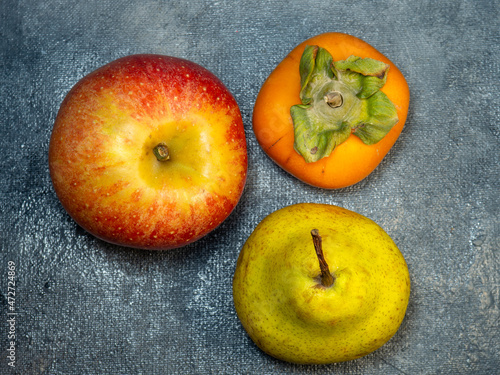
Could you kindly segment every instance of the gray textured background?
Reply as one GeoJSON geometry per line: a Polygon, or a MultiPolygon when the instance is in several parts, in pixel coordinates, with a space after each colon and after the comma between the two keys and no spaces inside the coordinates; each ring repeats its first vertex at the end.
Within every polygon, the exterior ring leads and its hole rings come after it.
{"type": "Polygon", "coordinates": [[[499,374],[499,301],[499,111],[500,41],[499,2],[494,0],[402,1],[218,1],[102,0],[80,1],[48,0],[0,0],[0,18],[0,231],[0,373],[10,373],[7,364],[7,263],[13,260],[17,265],[16,294],[16,373],[23,374],[378,374],[499,374]],[[106,244],[83,231],[68,217],[55,196],[48,173],[47,152],[52,125],[62,99],[77,80],[103,64],[125,55],[145,52],[178,56],[199,63],[218,75],[236,97],[244,119],[249,153],[248,183],[237,209],[217,230],[193,245],[168,252],[143,252],[106,244]],[[239,250],[258,222],[274,210],[297,202],[319,202],[337,204],[372,218],[388,231],[407,259],[412,280],[412,292],[406,318],[396,336],[378,351],[356,361],[328,366],[297,366],[277,361],[258,350],[242,329],[233,308],[231,282],[239,250]],[[367,41],[391,59],[407,78],[412,96],[407,124],[395,147],[372,175],[353,187],[327,192],[304,184],[282,171],[260,149],[250,126],[253,105],[260,86],[275,66],[295,45],[312,36],[327,31],[347,32],[367,41]]]}

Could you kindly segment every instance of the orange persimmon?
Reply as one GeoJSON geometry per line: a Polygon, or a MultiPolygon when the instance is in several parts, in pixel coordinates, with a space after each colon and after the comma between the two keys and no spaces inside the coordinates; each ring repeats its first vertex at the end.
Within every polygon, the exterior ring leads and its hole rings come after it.
{"type": "Polygon", "coordinates": [[[264,83],[256,99],[253,115],[253,129],[259,143],[268,156],[286,171],[310,185],[328,189],[342,188],[359,182],[371,173],[382,160],[397,140],[406,121],[410,96],[408,85],[402,73],[391,61],[373,47],[356,37],[341,33],[324,33],[306,40],[291,51],[272,72],[264,83]]]}

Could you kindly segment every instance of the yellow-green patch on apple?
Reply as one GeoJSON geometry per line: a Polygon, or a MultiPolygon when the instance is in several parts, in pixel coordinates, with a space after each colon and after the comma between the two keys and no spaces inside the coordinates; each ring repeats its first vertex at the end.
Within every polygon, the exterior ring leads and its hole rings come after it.
{"type": "Polygon", "coordinates": [[[233,295],[236,312],[244,328],[252,340],[265,352],[272,356],[285,361],[304,364],[323,364],[353,360],[376,350],[390,339],[397,331],[405,315],[410,293],[410,277],[405,259],[394,242],[382,228],[371,220],[357,213],[332,205],[308,203],[302,203],[285,207],[270,214],[259,223],[244,245],[239,256],[233,280],[233,295]]]}

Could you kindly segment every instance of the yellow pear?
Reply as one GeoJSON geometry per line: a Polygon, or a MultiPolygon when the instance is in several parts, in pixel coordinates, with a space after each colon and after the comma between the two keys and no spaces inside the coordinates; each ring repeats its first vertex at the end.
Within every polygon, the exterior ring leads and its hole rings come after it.
{"type": "Polygon", "coordinates": [[[322,364],[353,360],[376,350],[388,341],[397,331],[405,315],[410,293],[410,277],[405,259],[394,242],[382,228],[371,220],[357,213],[332,205],[308,203],[303,203],[285,207],[270,214],[259,223],[244,245],[238,259],[233,281],[233,295],[236,312],[245,330],[258,347],[273,357],[290,362],[304,364],[322,364]]]}

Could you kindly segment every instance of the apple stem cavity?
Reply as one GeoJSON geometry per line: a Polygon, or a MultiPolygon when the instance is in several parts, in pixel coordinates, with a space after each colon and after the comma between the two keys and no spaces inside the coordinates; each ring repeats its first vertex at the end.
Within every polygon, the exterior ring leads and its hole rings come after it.
{"type": "Polygon", "coordinates": [[[164,143],[160,143],[154,147],[153,150],[154,155],[156,156],[157,160],[161,162],[166,161],[170,159],[170,155],[169,150],[166,144],[164,143]]]}
{"type": "Polygon", "coordinates": [[[335,279],[333,275],[330,273],[328,265],[324,257],[322,246],[322,239],[319,233],[318,229],[312,229],[311,232],[316,253],[319,263],[321,271],[320,280],[321,278],[321,284],[326,288],[331,287],[334,283],[335,279]]]}

